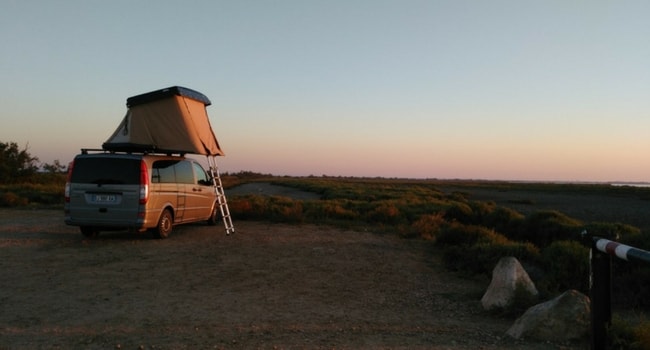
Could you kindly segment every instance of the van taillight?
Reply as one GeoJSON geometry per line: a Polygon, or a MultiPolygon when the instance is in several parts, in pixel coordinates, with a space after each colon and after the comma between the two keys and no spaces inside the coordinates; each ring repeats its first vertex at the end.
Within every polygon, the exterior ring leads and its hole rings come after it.
{"type": "Polygon", "coordinates": [[[70,185],[73,167],[74,165],[74,161],[71,161],[68,166],[68,171],[66,180],[64,198],[65,198],[65,202],[70,202],[70,185]]]}
{"type": "Polygon", "coordinates": [[[147,168],[145,161],[141,161],[140,168],[140,185],[139,204],[147,204],[149,197],[149,178],[147,168]]]}

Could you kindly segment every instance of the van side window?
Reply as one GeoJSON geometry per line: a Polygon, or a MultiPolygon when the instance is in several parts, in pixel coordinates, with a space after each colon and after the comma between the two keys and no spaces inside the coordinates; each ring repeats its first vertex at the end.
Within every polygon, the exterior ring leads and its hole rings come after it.
{"type": "Polygon", "coordinates": [[[187,161],[181,161],[175,165],[176,179],[177,182],[181,183],[194,184],[194,176],[192,168],[192,163],[187,161]]]}
{"type": "Polygon", "coordinates": [[[196,175],[198,185],[202,185],[207,186],[213,185],[212,184],[204,169],[197,163],[193,163],[194,171],[196,175]]]}
{"type": "Polygon", "coordinates": [[[174,166],[179,161],[173,160],[163,160],[159,161],[155,161],[152,166],[152,183],[172,183],[176,182],[176,178],[174,166]]]}

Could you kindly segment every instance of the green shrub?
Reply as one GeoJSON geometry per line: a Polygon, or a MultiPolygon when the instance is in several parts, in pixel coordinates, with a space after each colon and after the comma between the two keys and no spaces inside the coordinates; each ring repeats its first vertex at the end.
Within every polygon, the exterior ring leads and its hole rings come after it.
{"type": "Polygon", "coordinates": [[[229,200],[229,209],[234,218],[241,219],[249,219],[260,220],[269,218],[268,209],[269,206],[267,198],[255,195],[246,195],[248,196],[234,197],[229,200]]]}
{"type": "Polygon", "coordinates": [[[436,198],[407,197],[395,202],[395,205],[399,208],[401,217],[400,224],[407,224],[409,225],[420,219],[424,215],[429,215],[432,213],[440,213],[444,217],[444,210],[449,205],[447,201],[436,198]]]}
{"type": "Polygon", "coordinates": [[[292,223],[303,222],[304,218],[304,214],[303,205],[301,201],[294,200],[290,198],[278,196],[272,196],[270,197],[255,195],[233,197],[229,202],[229,209],[234,218],[240,219],[267,220],[277,222],[287,222],[292,223]]]}
{"type": "Polygon", "coordinates": [[[468,204],[472,210],[471,219],[470,219],[472,224],[480,224],[486,226],[486,218],[490,216],[496,209],[497,207],[496,203],[489,201],[470,201],[468,204]]]}
{"type": "Polygon", "coordinates": [[[584,225],[578,220],[569,217],[562,213],[555,211],[541,211],[532,214],[525,218],[520,229],[512,232],[508,231],[508,237],[516,241],[525,242],[529,242],[540,248],[544,248],[553,242],[559,240],[581,240],[581,233],[584,225]]]}
{"type": "Polygon", "coordinates": [[[445,217],[448,221],[454,221],[465,224],[479,225],[494,229],[501,232],[519,232],[523,223],[524,216],[516,211],[509,208],[501,207],[490,201],[456,201],[446,208],[445,217]]]}
{"type": "Polygon", "coordinates": [[[483,218],[482,225],[491,228],[510,237],[509,233],[517,232],[521,231],[525,220],[525,216],[518,212],[512,209],[503,207],[496,207],[483,218]]]}
{"type": "Polygon", "coordinates": [[[347,203],[342,203],[339,201],[329,201],[324,203],[323,203],[317,208],[325,219],[344,220],[355,220],[359,218],[360,214],[356,211],[345,207],[347,203]]]}
{"type": "Polygon", "coordinates": [[[448,246],[470,246],[480,242],[502,243],[508,241],[507,238],[499,234],[493,230],[482,226],[472,225],[466,225],[455,222],[448,225],[438,233],[437,244],[448,246]]]}
{"type": "Polygon", "coordinates": [[[0,206],[15,207],[29,205],[63,205],[64,201],[64,187],[65,179],[61,180],[62,178],[60,174],[38,174],[37,178],[44,181],[42,182],[28,183],[0,184],[0,206]]]}
{"type": "Polygon", "coordinates": [[[591,236],[595,236],[606,239],[615,240],[621,243],[632,246],[639,249],[650,250],[650,233],[642,233],[640,229],[631,225],[620,223],[607,223],[597,222],[595,223],[591,223],[585,226],[585,231],[591,236]]]}
{"type": "Polygon", "coordinates": [[[556,241],[544,248],[541,253],[540,262],[544,274],[541,281],[537,283],[538,290],[546,294],[551,295],[571,289],[577,290],[585,294],[589,294],[589,248],[588,248],[576,241],[556,241]]]}
{"type": "Polygon", "coordinates": [[[423,215],[411,225],[412,230],[420,237],[429,240],[435,240],[437,235],[445,224],[446,223],[442,212],[439,213],[423,215]]]}
{"type": "Polygon", "coordinates": [[[649,308],[650,306],[650,278],[650,266],[647,264],[640,264],[626,261],[616,258],[612,258],[612,303],[622,307],[649,308]]]}
{"type": "Polygon", "coordinates": [[[447,268],[458,271],[463,271],[475,274],[485,274],[489,275],[499,260],[503,257],[511,256],[517,258],[521,263],[539,260],[539,251],[536,247],[529,243],[513,242],[508,240],[503,236],[496,234],[483,237],[484,239],[470,246],[456,245],[451,245],[443,248],[443,262],[447,268]]]}
{"type": "Polygon", "coordinates": [[[619,223],[615,223],[593,222],[595,223],[590,223],[584,226],[584,231],[590,235],[588,236],[596,236],[602,238],[619,241],[619,242],[630,245],[634,245],[641,236],[641,232],[640,229],[630,225],[619,223]]]}
{"type": "Polygon", "coordinates": [[[465,202],[469,201],[468,200],[471,196],[468,192],[454,191],[447,196],[448,199],[452,201],[465,202]]]}
{"type": "Polygon", "coordinates": [[[271,216],[271,221],[283,222],[298,223],[303,221],[303,209],[302,202],[298,200],[294,200],[290,198],[278,196],[272,196],[269,201],[271,216]]]}
{"type": "Polygon", "coordinates": [[[399,208],[395,204],[391,203],[385,203],[379,202],[382,203],[375,207],[372,211],[368,213],[368,221],[373,223],[390,224],[396,224],[403,220],[399,208]]]}
{"type": "Polygon", "coordinates": [[[635,341],[635,345],[639,349],[650,349],[650,321],[643,321],[640,325],[636,326],[634,331],[635,341]]]}
{"type": "Polygon", "coordinates": [[[650,349],[650,322],[642,320],[636,324],[624,319],[619,315],[614,315],[610,326],[607,331],[608,339],[608,349],[617,350],[643,350],[650,349]]]}
{"type": "Polygon", "coordinates": [[[472,209],[469,204],[461,202],[453,202],[451,206],[446,209],[444,216],[447,221],[454,222],[458,222],[464,224],[471,224],[473,220],[473,213],[472,209]]]}
{"type": "Polygon", "coordinates": [[[0,206],[9,207],[14,207],[27,205],[29,202],[27,198],[22,197],[18,195],[13,192],[5,192],[0,195],[0,206]]]}

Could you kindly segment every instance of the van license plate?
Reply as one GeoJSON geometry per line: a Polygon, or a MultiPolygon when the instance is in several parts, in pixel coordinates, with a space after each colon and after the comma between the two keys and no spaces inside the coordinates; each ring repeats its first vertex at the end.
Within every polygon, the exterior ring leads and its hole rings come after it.
{"type": "Polygon", "coordinates": [[[99,202],[106,203],[115,202],[116,198],[116,196],[115,195],[97,194],[98,195],[94,195],[94,202],[99,202]]]}

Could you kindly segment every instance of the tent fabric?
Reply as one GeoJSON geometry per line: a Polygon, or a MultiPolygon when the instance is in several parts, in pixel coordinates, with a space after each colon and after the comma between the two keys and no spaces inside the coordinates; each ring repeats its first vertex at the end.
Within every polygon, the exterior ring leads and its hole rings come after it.
{"type": "Polygon", "coordinates": [[[110,151],[177,153],[187,153],[214,156],[221,156],[225,155],[221,149],[210,124],[206,109],[210,102],[203,94],[186,88],[172,87],[132,97],[127,100],[127,113],[115,131],[103,145],[104,149],[110,151]]]}

